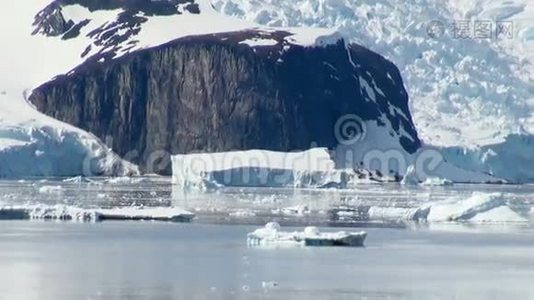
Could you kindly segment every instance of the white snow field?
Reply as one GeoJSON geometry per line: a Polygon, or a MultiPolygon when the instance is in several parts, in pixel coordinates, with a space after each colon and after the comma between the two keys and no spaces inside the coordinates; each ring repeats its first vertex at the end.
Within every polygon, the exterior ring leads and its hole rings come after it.
{"type": "MultiPolygon", "coordinates": [[[[262,24],[274,26],[306,26],[322,28],[335,28],[344,36],[390,59],[399,67],[411,100],[411,109],[418,132],[425,144],[439,147],[445,160],[449,163],[448,169],[462,168],[515,182],[533,181],[534,177],[534,159],[529,153],[534,153],[533,136],[534,128],[534,2],[527,0],[502,1],[494,0],[386,0],[371,1],[363,0],[213,0],[214,7],[222,13],[262,24]],[[482,38],[481,31],[475,36],[475,22],[491,20],[491,38],[482,38]],[[460,38],[458,34],[463,20],[470,20],[471,38],[460,38]],[[498,22],[512,22],[513,32],[511,37],[502,32],[497,36],[498,22]]],[[[445,172],[431,175],[450,179],[445,172]]],[[[505,27],[509,23],[498,23],[505,27]]]]}

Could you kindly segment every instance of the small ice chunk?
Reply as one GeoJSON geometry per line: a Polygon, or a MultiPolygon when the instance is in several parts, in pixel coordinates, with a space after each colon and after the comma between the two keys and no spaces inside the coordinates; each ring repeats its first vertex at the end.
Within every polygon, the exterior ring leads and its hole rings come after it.
{"type": "Polygon", "coordinates": [[[275,288],[279,286],[279,283],[275,281],[263,281],[262,284],[262,288],[266,290],[274,289],[275,288]]]}
{"type": "Polygon", "coordinates": [[[256,213],[254,211],[247,209],[239,209],[229,213],[229,216],[234,217],[242,217],[240,218],[252,217],[256,216],[256,213]]]}
{"type": "Polygon", "coordinates": [[[304,234],[307,236],[319,236],[320,234],[320,232],[318,228],[313,226],[309,226],[304,229],[304,234]]]}
{"type": "Polygon", "coordinates": [[[282,208],[281,210],[282,214],[286,215],[297,216],[303,216],[309,214],[311,212],[308,206],[304,205],[300,204],[302,205],[298,205],[290,207],[282,208]]]}
{"type": "Polygon", "coordinates": [[[266,229],[271,230],[277,231],[280,230],[281,226],[280,227],[279,223],[275,222],[270,222],[265,225],[265,227],[266,229]]]}
{"type": "Polygon", "coordinates": [[[42,186],[38,189],[39,193],[46,194],[59,194],[63,192],[63,187],[59,186],[55,186],[45,185],[46,186],[42,186]]]}
{"type": "Polygon", "coordinates": [[[402,185],[418,185],[419,183],[419,181],[416,170],[414,165],[410,165],[407,170],[401,182],[402,185]]]}
{"type": "Polygon", "coordinates": [[[126,176],[121,176],[123,177],[115,177],[107,179],[106,182],[110,184],[133,184],[140,183],[146,180],[147,179],[142,178],[138,178],[126,176]]]}
{"type": "Polygon", "coordinates": [[[444,178],[434,177],[430,177],[423,181],[421,185],[426,186],[452,186],[453,184],[454,183],[450,180],[444,178]]]}

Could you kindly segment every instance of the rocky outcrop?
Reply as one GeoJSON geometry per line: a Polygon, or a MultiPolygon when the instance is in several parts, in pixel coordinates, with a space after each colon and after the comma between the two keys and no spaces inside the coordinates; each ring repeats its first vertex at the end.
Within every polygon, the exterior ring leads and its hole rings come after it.
{"type": "Polygon", "coordinates": [[[48,36],[59,36],[64,34],[70,30],[74,26],[74,22],[70,20],[66,21],[62,13],[62,8],[60,4],[56,2],[52,2],[35,16],[35,19],[33,24],[34,28],[32,34],[42,34],[48,36]]]}
{"type": "Polygon", "coordinates": [[[92,19],[86,19],[76,22],[63,15],[63,8],[72,5],[77,5],[85,8],[91,12],[102,10],[109,10],[120,9],[122,10],[117,19],[105,24],[91,32],[88,37],[94,39],[94,45],[88,47],[82,56],[85,57],[90,51],[92,46],[98,47],[103,46],[102,52],[113,52],[118,50],[121,43],[127,41],[137,34],[140,30],[141,24],[147,21],[147,17],[152,16],[159,16],[180,15],[185,13],[194,14],[200,14],[199,5],[193,0],[160,0],[156,1],[150,0],[54,0],[36,15],[33,24],[34,29],[32,33],[34,35],[39,34],[47,36],[60,36],[65,40],[78,37],[82,28],[90,23],[92,19]]]}
{"type": "Polygon", "coordinates": [[[306,47],[283,44],[282,39],[288,34],[282,31],[268,33],[271,39],[280,41],[277,45],[253,47],[242,43],[261,33],[253,31],[238,32],[182,38],[154,48],[138,51],[104,63],[91,58],[67,75],[58,77],[35,90],[29,99],[38,109],[48,115],[86,130],[111,143],[113,149],[127,159],[139,164],[147,172],[170,173],[169,154],[187,153],[202,151],[225,151],[257,148],[284,151],[307,149],[311,146],[335,147],[338,143],[334,129],[337,119],[348,114],[354,114],[365,120],[375,120],[397,137],[405,150],[413,154],[420,145],[408,108],[408,97],[398,70],[392,63],[380,56],[358,45],[347,45],[341,40],[336,44],[320,47],[306,47]]]}

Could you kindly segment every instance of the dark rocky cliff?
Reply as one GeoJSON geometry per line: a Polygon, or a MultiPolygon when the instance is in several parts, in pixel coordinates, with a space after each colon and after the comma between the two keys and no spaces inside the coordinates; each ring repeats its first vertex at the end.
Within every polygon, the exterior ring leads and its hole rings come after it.
{"type": "MultiPolygon", "coordinates": [[[[343,41],[324,47],[283,46],[253,47],[237,42],[256,36],[257,32],[250,31],[182,38],[155,48],[138,51],[103,64],[91,58],[68,75],[58,77],[36,89],[29,99],[40,111],[93,133],[103,140],[112,140],[112,149],[141,166],[147,172],[169,173],[168,154],[208,151],[224,151],[254,148],[287,151],[308,148],[312,145],[333,147],[337,145],[334,129],[336,121],[345,114],[356,114],[364,120],[379,120],[382,116],[390,121],[392,129],[398,133],[401,125],[410,138],[400,136],[400,142],[408,152],[413,153],[420,145],[408,108],[408,98],[398,70],[393,64],[375,53],[356,45],[346,46],[343,41]],[[372,98],[361,85],[361,78],[382,90],[372,98]],[[398,108],[403,114],[397,114],[390,106],[398,108]]],[[[271,38],[279,39],[287,33],[273,32],[271,38]]]]}

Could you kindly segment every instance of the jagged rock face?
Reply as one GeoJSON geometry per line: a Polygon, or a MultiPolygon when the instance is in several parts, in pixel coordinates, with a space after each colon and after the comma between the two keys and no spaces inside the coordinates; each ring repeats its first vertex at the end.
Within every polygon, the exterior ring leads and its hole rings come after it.
{"type": "Polygon", "coordinates": [[[56,0],[62,5],[67,5],[78,4],[88,8],[90,11],[103,10],[108,10],[120,8],[127,10],[127,11],[142,12],[148,15],[170,15],[178,13],[177,8],[180,5],[184,5],[193,13],[198,10],[198,5],[196,5],[194,0],[56,0]]]}
{"type": "MultiPolygon", "coordinates": [[[[119,43],[127,40],[139,32],[141,24],[147,21],[146,16],[163,16],[181,14],[185,12],[193,14],[200,14],[199,5],[193,0],[80,0],[55,0],[36,15],[33,25],[34,29],[33,34],[42,34],[48,36],[61,36],[64,40],[78,37],[81,28],[87,25],[92,20],[88,19],[76,23],[72,20],[67,19],[62,13],[63,7],[70,5],[79,5],[86,8],[90,11],[121,9],[123,10],[118,19],[92,32],[90,37],[94,38],[98,36],[95,43],[97,47],[105,43],[109,45],[118,45],[119,43]],[[119,30],[123,32],[118,34],[119,30]]],[[[110,49],[105,49],[104,52],[108,51],[110,49]]],[[[87,49],[86,53],[91,49],[87,49]]]]}
{"type": "Polygon", "coordinates": [[[43,34],[47,36],[59,36],[66,33],[70,29],[74,26],[74,22],[65,20],[64,16],[62,14],[62,9],[60,4],[56,2],[52,2],[51,4],[46,7],[36,15],[33,25],[35,30],[31,33],[35,35],[39,33],[43,34]]]}
{"type": "MultiPolygon", "coordinates": [[[[384,58],[358,45],[345,46],[344,42],[323,47],[308,47],[279,45],[264,47],[252,47],[238,42],[261,34],[254,31],[182,38],[158,47],[134,52],[106,63],[89,60],[67,75],[58,77],[35,90],[29,99],[38,109],[46,114],[91,132],[104,140],[112,139],[112,148],[123,157],[139,164],[145,171],[166,174],[170,172],[169,155],[181,153],[260,149],[283,151],[307,149],[311,146],[335,147],[338,143],[334,128],[337,120],[345,114],[355,114],[365,120],[388,120],[393,130],[399,134],[400,144],[412,154],[420,145],[408,108],[408,98],[397,68],[384,58]],[[368,87],[379,88],[380,92],[369,95],[368,87]]],[[[271,38],[277,40],[286,36],[286,32],[270,32],[271,38]]]]}

